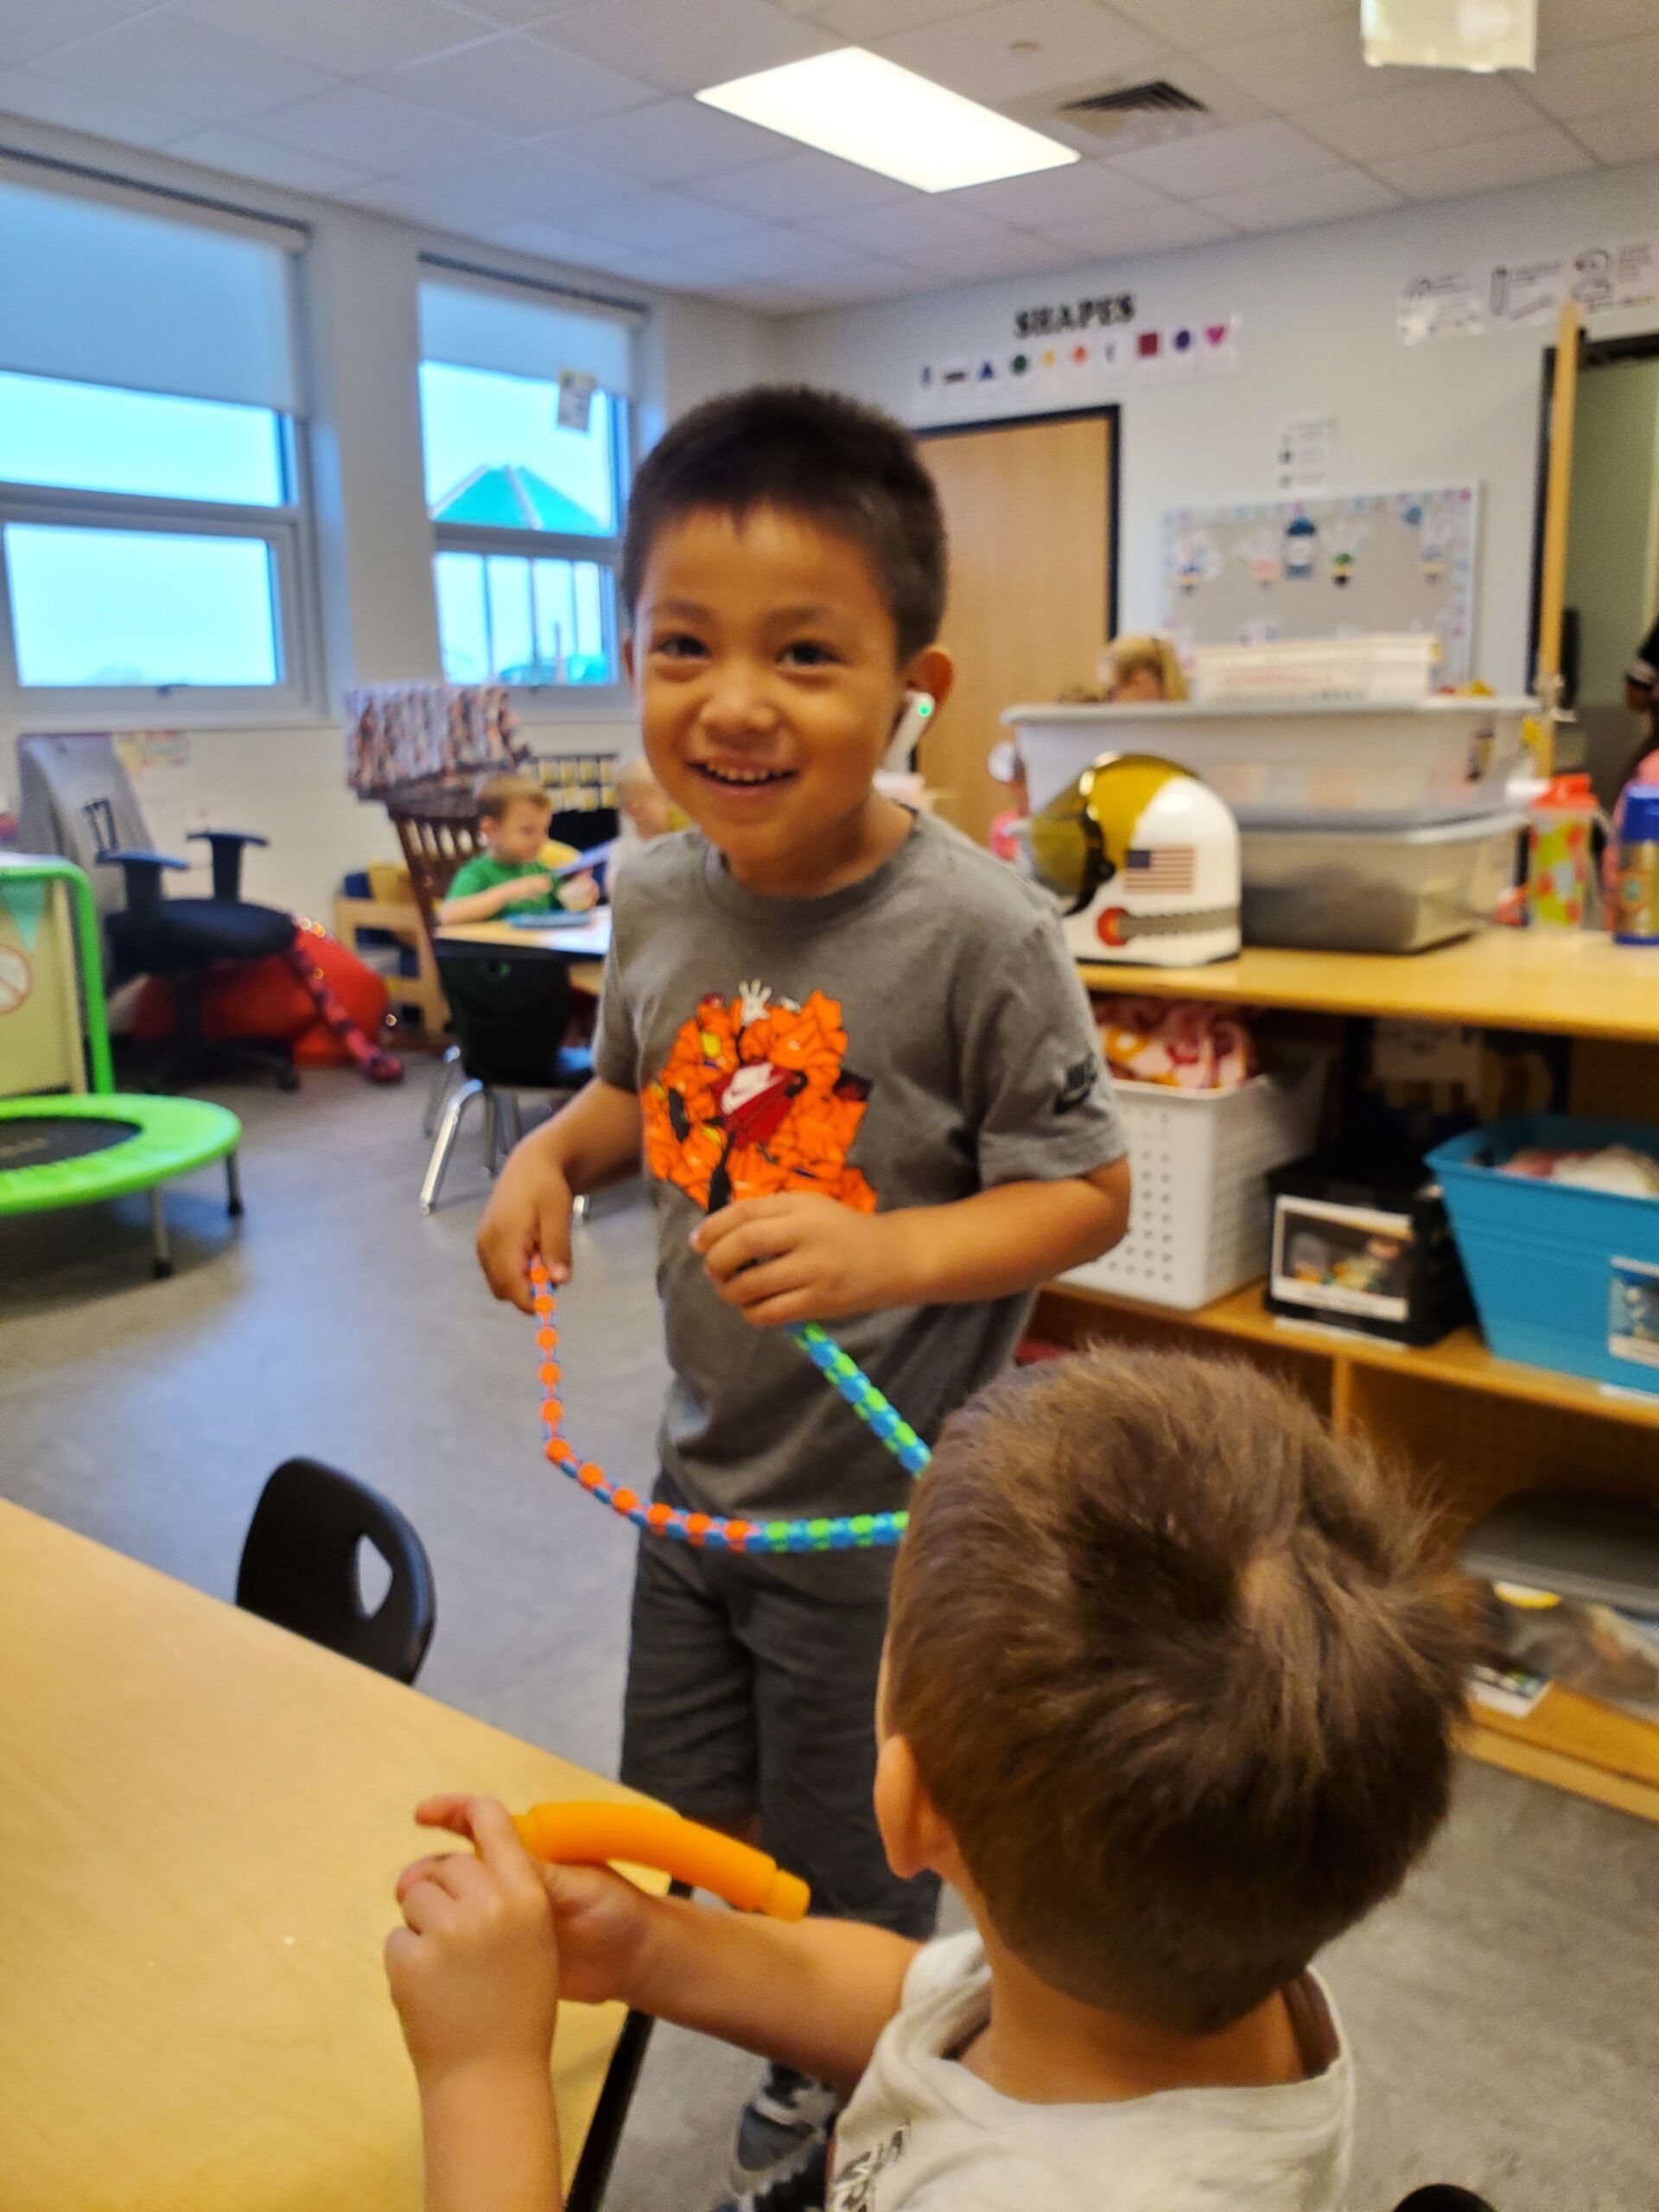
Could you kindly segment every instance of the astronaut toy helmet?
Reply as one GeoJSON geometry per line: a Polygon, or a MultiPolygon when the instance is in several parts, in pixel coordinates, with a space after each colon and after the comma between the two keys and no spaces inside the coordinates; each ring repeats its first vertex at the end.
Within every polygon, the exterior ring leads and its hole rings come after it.
{"type": "Polygon", "coordinates": [[[1059,904],[1066,942],[1074,957],[1082,961],[1170,966],[1195,965],[1235,957],[1240,950],[1240,840],[1235,819],[1226,804],[1192,773],[1168,760],[1146,754],[1103,755],[1029,820],[1021,831],[1024,864],[1059,904]]]}

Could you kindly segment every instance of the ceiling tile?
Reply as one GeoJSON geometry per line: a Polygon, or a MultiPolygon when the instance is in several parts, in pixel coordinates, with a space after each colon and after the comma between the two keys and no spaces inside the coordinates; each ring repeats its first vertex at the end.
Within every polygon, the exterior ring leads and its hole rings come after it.
{"type": "Polygon", "coordinates": [[[541,136],[565,124],[602,117],[649,103],[654,97],[652,87],[525,34],[508,32],[380,76],[374,80],[378,88],[489,128],[528,138],[541,136]]]}
{"type": "Polygon", "coordinates": [[[1341,16],[1352,17],[1355,0],[1248,0],[1247,7],[1238,0],[1111,0],[1116,11],[1184,49],[1200,53],[1237,35],[1243,18],[1255,34],[1263,35],[1341,16]]]}
{"type": "Polygon", "coordinates": [[[802,231],[776,225],[760,225],[735,236],[712,240],[690,251],[689,259],[697,270],[724,280],[765,282],[788,284],[845,274],[867,264],[868,257],[846,246],[802,231]]]}
{"type": "Polygon", "coordinates": [[[1166,47],[1088,0],[1001,0],[1001,3],[880,41],[877,50],[890,59],[962,93],[1002,106],[1044,91],[1137,75],[1167,56],[1166,47]]]}
{"type": "Polygon", "coordinates": [[[1622,109],[1609,114],[1574,121],[1572,134],[1604,163],[1615,164],[1637,161],[1659,154],[1659,104],[1650,99],[1637,106],[1622,109]]]}
{"type": "Polygon", "coordinates": [[[327,195],[357,187],[367,181],[365,171],[264,140],[246,130],[224,128],[202,130],[169,143],[168,151],[182,159],[287,189],[327,195]]]}
{"type": "Polygon", "coordinates": [[[181,18],[232,32],[270,50],[346,77],[385,71],[490,34],[493,26],[433,0],[172,0],[173,10],[181,18]]]}
{"type": "Polygon", "coordinates": [[[1375,213],[1401,205],[1401,194],[1359,169],[1345,166],[1320,175],[1259,187],[1209,199],[1199,203],[1207,212],[1249,231],[1288,229],[1375,213]]]}
{"type": "Polygon", "coordinates": [[[518,142],[359,83],[350,82],[261,118],[260,134],[279,143],[381,175],[395,175],[439,161],[453,163],[510,152],[518,142]]]}
{"type": "Polygon", "coordinates": [[[582,0],[582,4],[564,8],[537,34],[618,71],[636,74],[664,90],[692,92],[830,49],[839,42],[808,22],[791,18],[758,0],[582,0]]]}
{"type": "Polygon", "coordinates": [[[380,193],[363,193],[363,199],[417,220],[461,228],[474,223],[489,226],[517,219],[565,225],[575,210],[629,196],[639,189],[636,181],[563,154],[553,142],[515,145],[485,160],[457,163],[429,161],[387,182],[380,193]]]}
{"type": "MultiPolygon", "coordinates": [[[[728,306],[758,315],[775,316],[800,314],[808,310],[815,303],[810,296],[779,287],[744,283],[730,284],[717,283],[708,288],[707,296],[728,306]]],[[[699,280],[699,291],[704,290],[700,271],[694,268],[690,273],[699,280]]]]}
{"type": "Polygon", "coordinates": [[[620,114],[556,132],[550,142],[564,151],[610,166],[645,182],[671,183],[761,164],[772,165],[779,143],[778,136],[686,98],[667,100],[658,99],[620,114]]]}
{"type": "Polygon", "coordinates": [[[135,16],[154,4],[154,0],[54,0],[47,6],[40,0],[0,0],[0,68],[21,63],[135,16]]]}
{"type": "Polygon", "coordinates": [[[1576,46],[1637,35],[1653,28],[1655,0],[1541,0],[1537,48],[1543,55],[1576,46]]]}
{"type": "Polygon", "coordinates": [[[89,91],[150,104],[214,125],[323,91],[336,81],[329,73],[289,60],[227,33],[162,13],[137,18],[41,58],[36,69],[89,91]]]}
{"type": "Polygon", "coordinates": [[[951,204],[1002,222],[1042,227],[1169,204],[1165,194],[1096,161],[1083,161],[1069,166],[958,191],[951,194],[951,204]]]}
{"type": "Polygon", "coordinates": [[[1659,97],[1659,29],[1645,36],[1617,40],[1541,58],[1536,73],[1525,80],[1537,105],[1567,121],[1630,105],[1631,92],[1645,90],[1650,97],[1659,97]]]}
{"type": "Polygon", "coordinates": [[[1592,167],[1590,157],[1564,132],[1548,124],[1532,130],[1436,153],[1373,163],[1376,172],[1414,200],[1430,200],[1544,180],[1592,167]]]}
{"type": "MultiPolygon", "coordinates": [[[[1361,51],[1358,10],[1356,5],[1333,18],[1244,40],[1231,40],[1209,47],[1204,58],[1219,73],[1276,109],[1305,107],[1363,96],[1376,90],[1380,79],[1393,73],[1368,69],[1361,51]]],[[[1426,79],[1437,73],[1412,71],[1412,77],[1426,79]]],[[[1244,20],[1247,11],[1241,8],[1236,15],[1244,20]]]]}
{"type": "Polygon", "coordinates": [[[479,20],[486,25],[518,29],[548,21],[568,9],[570,0],[441,0],[441,3],[479,20]]]}
{"type": "Polygon", "coordinates": [[[563,225],[526,219],[484,226],[479,233],[489,241],[511,249],[547,259],[570,263],[582,269],[598,269],[606,266],[603,251],[589,235],[563,225]]]}
{"type": "Polygon", "coordinates": [[[855,249],[877,253],[926,268],[934,256],[948,255],[954,263],[978,249],[991,250],[1009,235],[1007,227],[957,207],[941,197],[918,195],[880,209],[870,209],[815,220],[808,227],[817,235],[855,249]]]}
{"type": "Polygon", "coordinates": [[[817,24],[845,39],[867,45],[945,18],[971,13],[976,0],[821,0],[804,10],[817,24]]]}
{"type": "Polygon", "coordinates": [[[1498,76],[1433,73],[1432,80],[1419,86],[1377,90],[1363,98],[1294,113],[1295,125],[1355,162],[1402,156],[1522,130],[1537,123],[1537,111],[1513,86],[1498,76]]]}
{"type": "Polygon", "coordinates": [[[823,304],[846,304],[867,300],[907,296],[918,289],[917,271],[900,264],[876,257],[868,257],[841,274],[813,278],[810,289],[815,299],[823,304]]]}
{"type": "Polygon", "coordinates": [[[194,128],[196,119],[96,89],[86,88],[43,74],[32,68],[0,69],[0,110],[65,129],[106,137],[124,145],[160,147],[194,128]]]}
{"type": "Polygon", "coordinates": [[[1150,184],[1181,199],[1194,200],[1319,173],[1332,167],[1330,150],[1281,119],[1270,118],[1115,156],[1113,166],[1139,181],[1150,184]]]}
{"type": "Polygon", "coordinates": [[[671,255],[677,248],[736,236],[750,226],[753,219],[730,209],[664,188],[606,200],[583,212],[578,226],[601,244],[613,244],[651,254],[671,255]]]}
{"type": "Polygon", "coordinates": [[[806,151],[743,169],[733,175],[705,177],[697,185],[700,196],[782,221],[804,221],[910,198],[913,188],[871,171],[817,151],[806,151]]]}
{"type": "Polygon", "coordinates": [[[1207,243],[1237,234],[1228,222],[1205,209],[1190,206],[1173,206],[1108,218],[1087,224],[1054,227],[1046,234],[1077,257],[1093,259],[1175,249],[1207,243]]]}

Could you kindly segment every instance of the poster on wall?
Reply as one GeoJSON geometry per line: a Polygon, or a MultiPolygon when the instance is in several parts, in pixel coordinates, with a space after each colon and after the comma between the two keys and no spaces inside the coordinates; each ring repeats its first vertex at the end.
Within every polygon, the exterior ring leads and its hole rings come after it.
{"type": "Polygon", "coordinates": [[[1463,683],[1473,675],[1473,623],[1479,499],[1477,486],[1462,486],[1389,493],[1274,501],[1236,507],[1169,510],[1163,519],[1162,556],[1163,625],[1185,658],[1198,645],[1386,632],[1433,632],[1440,645],[1435,685],[1463,683]]]}
{"type": "Polygon", "coordinates": [[[916,364],[910,417],[917,428],[1013,415],[1059,412],[1122,397],[1138,388],[1198,380],[1235,372],[1239,365],[1242,317],[1228,315],[1187,321],[1046,332],[966,353],[932,356],[916,364]]]}
{"type": "Polygon", "coordinates": [[[1413,276],[1402,289],[1396,317],[1402,341],[1411,346],[1440,338],[1482,335],[1489,331],[1553,325],[1564,302],[1570,296],[1586,316],[1659,304],[1659,233],[1633,239],[1581,246],[1575,253],[1491,264],[1476,270],[1413,276]]]}

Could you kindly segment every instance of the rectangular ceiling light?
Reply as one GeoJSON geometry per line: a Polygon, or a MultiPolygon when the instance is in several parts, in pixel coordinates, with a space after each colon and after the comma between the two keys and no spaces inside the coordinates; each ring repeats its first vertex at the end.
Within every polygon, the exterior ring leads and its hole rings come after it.
{"type": "Polygon", "coordinates": [[[1368,65],[1459,68],[1483,74],[1510,68],[1535,69],[1537,0],[1361,0],[1364,59],[1368,65]]]}
{"type": "Polygon", "coordinates": [[[931,194],[951,190],[1069,164],[1079,159],[1077,151],[878,55],[853,46],[737,79],[696,93],[699,101],[931,194]]]}

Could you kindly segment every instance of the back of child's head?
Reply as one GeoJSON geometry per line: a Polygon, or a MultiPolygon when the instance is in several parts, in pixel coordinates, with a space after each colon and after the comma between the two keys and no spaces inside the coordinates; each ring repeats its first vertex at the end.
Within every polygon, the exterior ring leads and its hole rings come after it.
{"type": "Polygon", "coordinates": [[[1427,1521],[1362,1445],[1331,1434],[1307,1404],[1255,1370],[1183,1355],[1101,1350],[1043,1363],[986,1389],[948,1424],[917,1496],[894,1581],[886,1711],[951,1831],[998,1936],[1042,1980],[1084,2001],[1190,2035],[1221,2030],[1295,1979],[1319,1948],[1393,1891],[1444,1815],[1465,1651],[1450,1581],[1429,1560],[1427,1521]]]}
{"type": "Polygon", "coordinates": [[[535,805],[546,816],[550,817],[553,801],[545,788],[529,776],[505,773],[491,776],[481,785],[475,797],[480,822],[504,822],[515,804],[525,802],[535,805]]]}
{"type": "Polygon", "coordinates": [[[762,385],[712,398],[682,416],[644,459],[631,491],[621,567],[622,593],[631,617],[637,605],[652,550],[664,528],[696,513],[721,513],[741,522],[766,508],[807,520],[855,543],[869,562],[895,626],[898,662],[903,664],[937,638],[943,615],[946,579],[945,535],[938,495],[911,434],[892,416],[843,396],[809,387],[762,385]]]}

